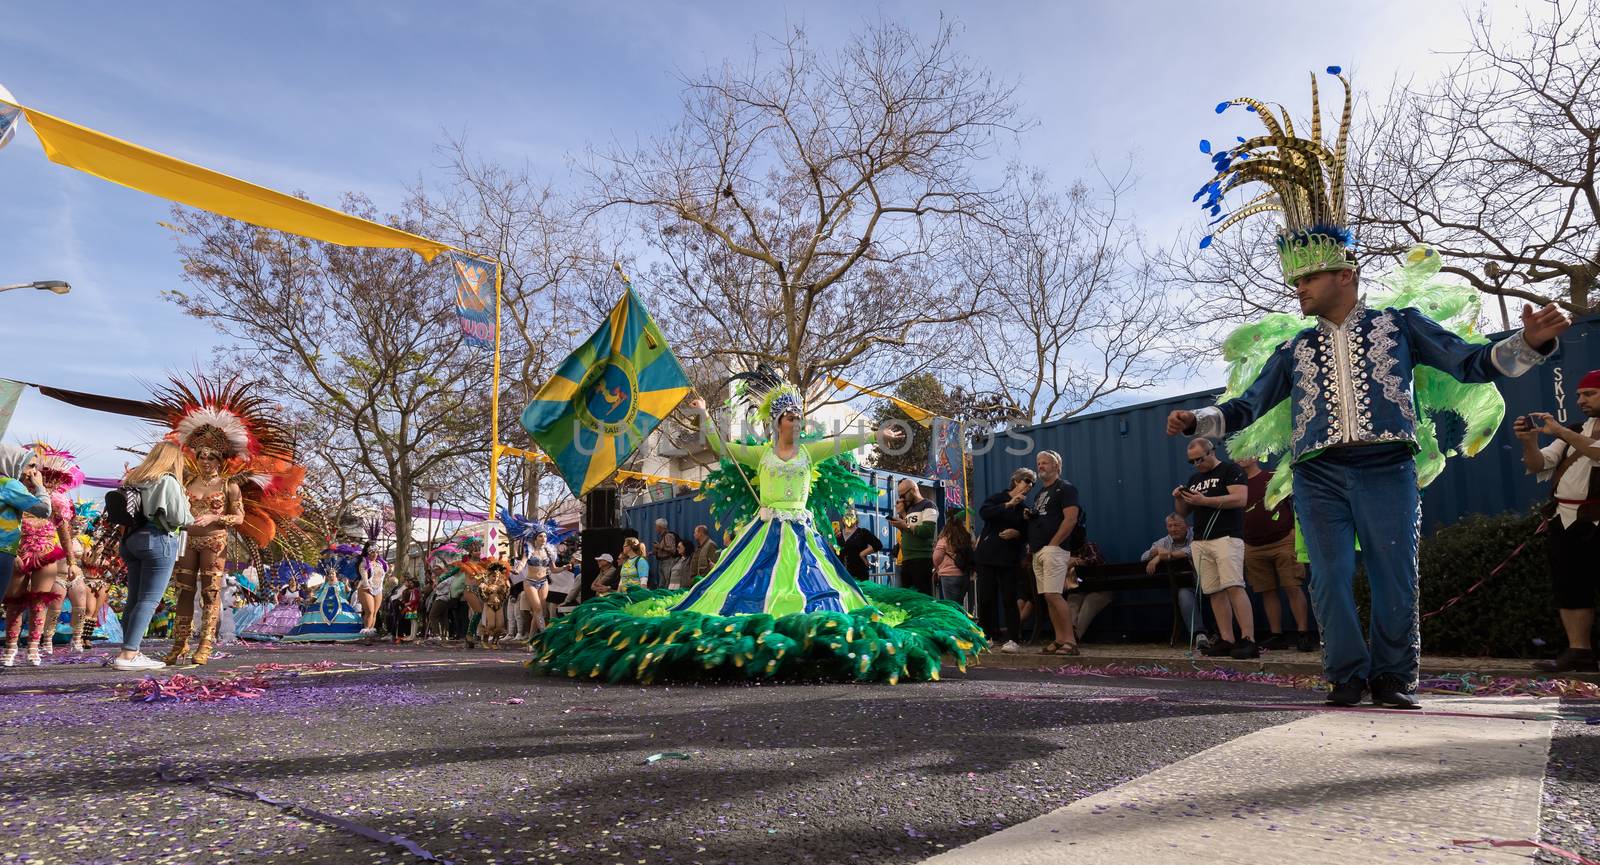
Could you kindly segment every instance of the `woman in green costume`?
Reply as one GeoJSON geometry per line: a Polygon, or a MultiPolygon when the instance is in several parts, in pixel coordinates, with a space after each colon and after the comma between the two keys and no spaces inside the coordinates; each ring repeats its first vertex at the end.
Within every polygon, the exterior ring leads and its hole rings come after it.
{"type": "Polygon", "coordinates": [[[842,464],[849,451],[878,440],[872,433],[805,441],[800,434],[804,406],[798,390],[764,370],[750,376],[758,403],[756,417],[770,425],[774,438],[766,443],[724,443],[699,398],[693,402],[712,448],[724,459],[708,486],[708,494],[729,509],[752,511],[714,569],[687,591],[634,589],[590,600],[536,637],[534,670],[549,674],[641,681],[742,678],[836,679],[889,682],[936,679],[946,653],[962,668],[986,645],[980,629],[960,607],[910,590],[855,583],[824,534],[829,527],[819,505],[865,487],[842,464]]]}

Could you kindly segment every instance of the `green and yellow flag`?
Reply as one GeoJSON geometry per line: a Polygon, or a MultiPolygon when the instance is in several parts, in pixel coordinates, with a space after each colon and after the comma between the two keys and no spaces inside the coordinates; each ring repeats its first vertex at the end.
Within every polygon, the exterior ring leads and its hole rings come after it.
{"type": "Polygon", "coordinates": [[[566,359],[521,415],[521,425],[550,457],[573,493],[581,496],[608,479],[641,442],[690,392],[689,381],[662,333],[630,286],[592,337],[566,359]]]}

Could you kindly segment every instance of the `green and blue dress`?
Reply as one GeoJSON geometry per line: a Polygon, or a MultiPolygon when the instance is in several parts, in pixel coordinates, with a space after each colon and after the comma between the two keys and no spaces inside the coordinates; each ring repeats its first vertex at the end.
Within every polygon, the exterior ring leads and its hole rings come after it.
{"type": "Polygon", "coordinates": [[[713,570],[688,590],[635,589],[590,599],[536,637],[533,670],[545,674],[639,682],[732,679],[811,679],[898,682],[936,679],[946,654],[962,669],[986,644],[980,629],[959,606],[913,591],[856,582],[818,527],[812,493],[819,466],[875,439],[873,435],[854,435],[801,443],[788,458],[780,457],[772,444],[725,444],[708,424],[707,437],[740,484],[749,484],[749,470],[754,470],[758,509],[743,525],[713,570]]]}

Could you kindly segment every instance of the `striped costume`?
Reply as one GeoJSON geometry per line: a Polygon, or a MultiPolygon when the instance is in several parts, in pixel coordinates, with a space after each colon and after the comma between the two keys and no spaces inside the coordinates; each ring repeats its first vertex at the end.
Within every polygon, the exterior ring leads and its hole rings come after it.
{"type": "Polygon", "coordinates": [[[771,444],[724,444],[708,421],[705,432],[713,448],[723,454],[722,492],[749,487],[747,468],[755,469],[758,508],[709,574],[687,591],[635,589],[592,598],[536,636],[533,644],[538,656],[531,666],[537,673],[641,682],[764,678],[878,681],[935,680],[946,654],[962,667],[986,645],[981,631],[960,606],[909,590],[856,583],[817,524],[814,485],[836,456],[876,440],[869,434],[798,443],[789,459],[780,458],[771,444]]]}

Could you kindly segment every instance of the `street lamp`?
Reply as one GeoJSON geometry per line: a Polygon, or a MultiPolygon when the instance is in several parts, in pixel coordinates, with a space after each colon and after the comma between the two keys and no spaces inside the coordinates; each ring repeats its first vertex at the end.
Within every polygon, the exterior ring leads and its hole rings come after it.
{"type": "Polygon", "coordinates": [[[18,289],[33,289],[49,291],[58,295],[64,295],[70,293],[71,287],[65,280],[44,280],[28,283],[23,283],[0,286],[0,292],[18,289]]]}

